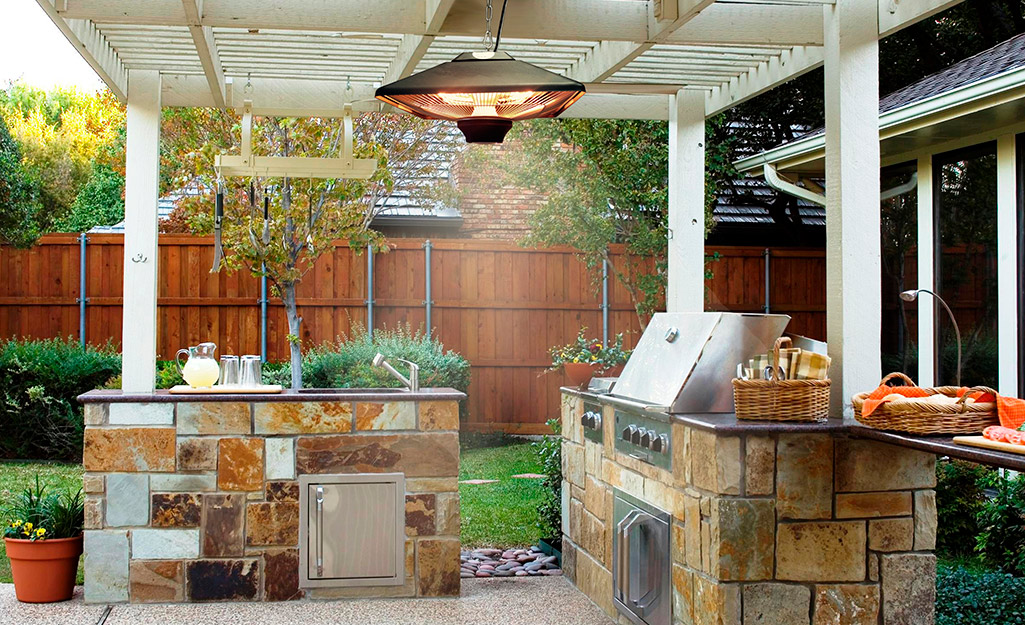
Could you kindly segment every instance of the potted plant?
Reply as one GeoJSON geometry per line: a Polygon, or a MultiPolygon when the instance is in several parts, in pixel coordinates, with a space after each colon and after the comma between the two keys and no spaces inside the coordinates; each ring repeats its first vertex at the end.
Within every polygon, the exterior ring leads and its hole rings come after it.
{"type": "Polygon", "coordinates": [[[586,338],[586,328],[581,328],[575,341],[569,344],[551,348],[552,366],[549,370],[554,371],[561,369],[565,371],[570,385],[581,386],[586,383],[595,375],[618,376],[629,356],[629,351],[623,349],[623,334],[618,334],[606,345],[599,339],[586,338]]]}
{"type": "Polygon", "coordinates": [[[43,603],[70,600],[73,593],[79,559],[83,549],[82,533],[84,518],[84,503],[81,489],[74,494],[48,492],[45,486],[41,486],[37,474],[35,488],[27,488],[7,504],[6,511],[8,519],[4,526],[4,538],[7,555],[10,561],[17,599],[22,602],[43,603]]]}

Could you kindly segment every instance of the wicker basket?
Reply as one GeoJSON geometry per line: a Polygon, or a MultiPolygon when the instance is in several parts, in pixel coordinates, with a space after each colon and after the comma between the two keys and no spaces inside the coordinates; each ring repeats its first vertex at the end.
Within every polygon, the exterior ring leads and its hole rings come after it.
{"type": "Polygon", "coordinates": [[[830,386],[830,380],[793,380],[779,379],[778,373],[780,358],[780,351],[783,346],[791,344],[790,337],[781,337],[776,341],[773,351],[772,379],[759,379],[751,380],[733,379],[735,410],[738,419],[757,420],[812,422],[823,421],[828,417],[830,386]]]}
{"type": "MultiPolygon", "coordinates": [[[[999,425],[996,403],[990,402],[969,404],[965,402],[971,392],[981,391],[996,394],[990,387],[978,386],[969,389],[957,404],[931,404],[920,402],[897,400],[889,401],[879,406],[868,416],[862,414],[865,401],[871,393],[859,393],[852,398],[855,417],[861,424],[875,429],[896,431],[919,434],[977,434],[990,425],[999,425]]],[[[942,386],[933,388],[921,388],[929,395],[940,394],[956,397],[960,387],[942,386]]],[[[886,384],[893,379],[900,379],[908,386],[915,386],[914,382],[903,373],[895,372],[884,377],[880,385],[886,384]]]]}

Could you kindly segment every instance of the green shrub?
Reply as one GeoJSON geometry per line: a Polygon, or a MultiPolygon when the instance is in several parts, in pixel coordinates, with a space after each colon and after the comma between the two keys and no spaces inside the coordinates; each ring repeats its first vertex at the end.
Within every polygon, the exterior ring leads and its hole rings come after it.
{"type": "Polygon", "coordinates": [[[124,177],[115,171],[108,165],[94,163],[93,170],[89,179],[79,192],[67,215],[63,216],[54,223],[55,230],[63,232],[86,232],[96,226],[107,226],[116,224],[124,219],[124,177]]]}
{"type": "Polygon", "coordinates": [[[1011,574],[1025,575],[1025,475],[1015,474],[1002,475],[995,471],[988,474],[983,480],[983,484],[996,493],[992,496],[986,497],[977,517],[980,528],[976,544],[976,551],[980,554],[987,565],[1011,574]]]}
{"type": "Polygon", "coordinates": [[[940,460],[936,466],[937,479],[936,498],[938,521],[936,550],[940,555],[948,557],[967,557],[974,553],[977,537],[980,532],[979,515],[983,508],[986,498],[982,487],[983,479],[994,470],[976,464],[957,460],[940,460]]]}
{"type": "Polygon", "coordinates": [[[964,625],[968,624],[991,625],[1025,625],[1025,605],[1019,600],[1025,593],[1025,579],[1002,573],[973,571],[967,568],[941,563],[937,569],[936,625],[964,625]]]}
{"type": "Polygon", "coordinates": [[[183,385],[185,382],[175,361],[157,361],[156,365],[155,388],[160,389],[167,389],[177,385],[183,385]]]}
{"type": "Polygon", "coordinates": [[[46,459],[79,461],[81,457],[83,422],[81,405],[75,400],[78,395],[102,386],[120,371],[120,357],[109,345],[103,348],[83,347],[74,338],[40,340],[9,340],[0,342],[0,385],[3,395],[3,404],[0,408],[0,457],[46,459]]]}
{"type": "Polygon", "coordinates": [[[561,420],[552,418],[546,422],[552,430],[553,434],[531,444],[538,457],[542,472],[545,476],[542,482],[544,488],[541,500],[538,505],[539,526],[542,538],[553,538],[560,539],[561,535],[562,511],[562,500],[561,491],[562,485],[561,462],[561,420]]]}

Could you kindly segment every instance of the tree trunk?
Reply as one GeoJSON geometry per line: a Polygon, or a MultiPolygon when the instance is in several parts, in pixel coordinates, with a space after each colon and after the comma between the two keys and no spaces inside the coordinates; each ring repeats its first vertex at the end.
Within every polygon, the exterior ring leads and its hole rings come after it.
{"type": "Polygon", "coordinates": [[[296,390],[302,388],[302,359],[300,339],[300,331],[302,320],[297,311],[295,282],[290,282],[280,286],[281,298],[285,308],[289,331],[288,339],[290,352],[291,374],[291,387],[296,390]]]}

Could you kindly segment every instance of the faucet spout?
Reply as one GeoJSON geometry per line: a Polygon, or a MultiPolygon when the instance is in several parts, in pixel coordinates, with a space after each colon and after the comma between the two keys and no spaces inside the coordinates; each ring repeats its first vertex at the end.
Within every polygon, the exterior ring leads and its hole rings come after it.
{"type": "Polygon", "coordinates": [[[408,366],[410,370],[410,374],[408,378],[393,367],[387,360],[383,354],[379,353],[374,357],[372,362],[373,366],[383,368],[391,375],[402,383],[409,392],[417,392],[420,390],[419,381],[419,366],[415,363],[402,359],[396,359],[408,366]]]}

